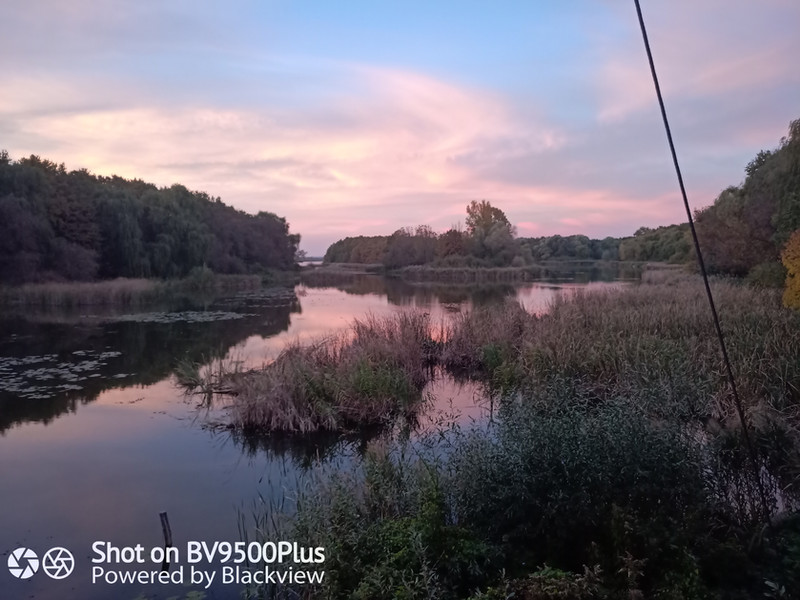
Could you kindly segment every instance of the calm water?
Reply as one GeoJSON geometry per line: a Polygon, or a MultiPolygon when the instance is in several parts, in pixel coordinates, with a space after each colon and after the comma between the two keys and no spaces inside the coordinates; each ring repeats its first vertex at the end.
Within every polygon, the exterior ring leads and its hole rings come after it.
{"type": "MultiPolygon", "coordinates": [[[[476,288],[410,284],[371,276],[357,276],[335,287],[300,285],[293,290],[261,292],[197,303],[161,307],[151,312],[116,314],[15,314],[0,318],[0,593],[0,598],[64,599],[239,598],[242,587],[217,581],[204,591],[203,585],[91,584],[92,543],[105,540],[119,547],[141,544],[146,550],[164,544],[158,513],[168,511],[175,546],[184,550],[187,541],[240,541],[239,518],[272,511],[291,504],[292,493],[310,465],[319,460],[336,465],[359,452],[365,440],[332,436],[301,440],[278,437],[247,438],[209,426],[223,415],[205,413],[176,386],[173,372],[180,360],[208,363],[216,359],[237,360],[255,367],[275,356],[289,341],[319,338],[368,313],[380,315],[408,309],[426,310],[436,320],[471,307],[515,297],[531,311],[542,311],[555,296],[586,287],[603,288],[616,283],[587,281],[591,274],[558,282],[476,288]],[[41,569],[27,580],[13,578],[5,564],[16,547],[30,548],[40,555],[57,546],[68,548],[75,556],[75,571],[64,580],[51,579],[41,569]]],[[[489,409],[479,387],[441,379],[428,386],[435,399],[426,419],[442,412],[464,419],[480,419],[489,409]]]]}

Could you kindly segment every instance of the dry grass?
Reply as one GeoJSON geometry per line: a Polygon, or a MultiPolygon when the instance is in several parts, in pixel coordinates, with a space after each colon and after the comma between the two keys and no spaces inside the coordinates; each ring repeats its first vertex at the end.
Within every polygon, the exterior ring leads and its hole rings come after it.
{"type": "MultiPolygon", "coordinates": [[[[721,422],[733,420],[733,409],[720,352],[702,284],[696,277],[676,272],[657,278],[663,282],[604,292],[580,293],[570,299],[558,299],[541,318],[526,314],[514,304],[464,314],[455,322],[442,358],[445,366],[484,373],[503,387],[528,387],[563,399],[576,397],[591,400],[625,397],[664,413],[676,411],[688,418],[715,419],[721,422]]],[[[755,289],[722,281],[712,285],[741,395],[752,415],[791,413],[796,419],[800,397],[800,315],[781,307],[778,292],[755,289]]]]}
{"type": "Polygon", "coordinates": [[[124,278],[94,282],[59,282],[28,284],[19,286],[0,288],[0,305],[11,306],[52,307],[65,308],[81,306],[140,306],[163,300],[176,295],[203,292],[217,292],[256,289],[261,286],[261,278],[257,275],[215,275],[208,272],[195,275],[179,280],[130,279],[124,278]]]}
{"type": "Polygon", "coordinates": [[[261,429],[297,432],[346,429],[382,423],[398,415],[413,415],[422,402],[421,391],[430,376],[429,364],[433,360],[437,345],[431,340],[431,328],[428,315],[423,313],[405,312],[383,318],[371,316],[353,323],[349,331],[306,346],[295,343],[285,349],[274,362],[260,369],[230,377],[225,382],[235,396],[231,412],[233,424],[243,429],[261,429]]]}
{"type": "Polygon", "coordinates": [[[157,280],[120,278],[115,280],[96,282],[75,282],[28,284],[16,287],[5,288],[0,293],[0,304],[51,307],[64,307],[90,305],[131,305],[144,303],[159,298],[163,291],[163,283],[157,280]]]}

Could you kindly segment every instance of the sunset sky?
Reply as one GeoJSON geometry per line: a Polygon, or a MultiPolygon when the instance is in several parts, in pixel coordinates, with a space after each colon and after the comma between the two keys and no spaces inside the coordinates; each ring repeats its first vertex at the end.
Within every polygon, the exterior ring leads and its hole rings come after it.
{"type": "MultiPolygon", "coordinates": [[[[222,3],[197,0],[30,0],[0,3],[0,145],[15,159],[34,153],[74,169],[139,178],[164,186],[180,182],[249,212],[268,210],[286,218],[310,255],[322,254],[331,242],[348,235],[387,234],[404,225],[428,224],[440,232],[463,219],[470,199],[486,199],[502,209],[523,236],[584,233],[593,237],[629,235],[641,225],[653,226],[685,221],[632,1],[594,0],[505,2],[234,0],[222,3]]],[[[643,7],[691,203],[697,208],[710,204],[719,191],[742,180],[746,163],[761,149],[775,147],[793,119],[800,118],[800,3],[796,0],[642,0],[643,7]]]]}

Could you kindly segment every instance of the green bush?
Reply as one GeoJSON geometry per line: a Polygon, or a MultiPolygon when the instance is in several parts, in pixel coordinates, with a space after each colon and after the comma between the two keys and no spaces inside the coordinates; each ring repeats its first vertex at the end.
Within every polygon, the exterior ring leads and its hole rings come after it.
{"type": "Polygon", "coordinates": [[[762,263],[755,266],[748,272],[746,280],[749,285],[759,288],[773,288],[780,289],[784,287],[786,281],[787,269],[778,261],[772,261],[770,262],[762,263]]]}
{"type": "Polygon", "coordinates": [[[301,501],[294,536],[326,548],[326,597],[367,599],[461,598],[481,583],[486,576],[485,568],[493,554],[491,548],[472,534],[468,528],[453,523],[443,487],[442,471],[423,461],[411,461],[403,455],[397,456],[398,448],[390,450],[377,446],[366,453],[361,474],[357,479],[336,479],[301,501]]]}
{"type": "Polygon", "coordinates": [[[612,404],[597,408],[575,405],[543,410],[527,404],[504,406],[497,426],[469,432],[453,429],[438,432],[418,443],[375,447],[365,456],[360,473],[330,480],[302,499],[294,536],[308,544],[326,546],[326,596],[332,598],[463,598],[499,584],[505,571],[513,578],[520,598],[582,598],[597,588],[575,575],[553,578],[559,568],[571,573],[584,573],[584,565],[595,565],[605,589],[622,593],[640,589],[673,593],[694,589],[690,598],[702,597],[703,586],[694,552],[712,509],[704,483],[703,458],[697,446],[678,430],[655,424],[628,407],[612,404]],[[531,576],[541,564],[552,565],[554,570],[531,576]],[[553,595],[561,589],[573,595],[553,595]]]}
{"type": "MultiPolygon", "coordinates": [[[[645,575],[651,584],[680,564],[685,549],[691,546],[702,516],[708,508],[700,451],[676,429],[658,426],[630,407],[612,404],[596,408],[575,405],[538,409],[529,404],[507,407],[494,435],[475,433],[463,440],[451,458],[453,503],[459,523],[467,524],[480,538],[489,540],[501,553],[506,569],[523,572],[527,566],[547,563],[579,573],[585,564],[599,564],[609,575],[619,569],[619,557],[628,554],[647,561],[645,575]]],[[[626,583],[621,580],[611,582],[621,587],[626,583]]]]}

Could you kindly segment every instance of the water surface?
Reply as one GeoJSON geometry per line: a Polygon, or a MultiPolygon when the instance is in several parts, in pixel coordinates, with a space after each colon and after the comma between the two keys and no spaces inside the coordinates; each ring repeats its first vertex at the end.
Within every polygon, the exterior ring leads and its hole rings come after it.
{"type": "MultiPolygon", "coordinates": [[[[119,599],[180,597],[239,598],[240,587],[216,583],[203,592],[202,586],[91,585],[91,543],[101,540],[122,546],[141,544],[148,549],[163,543],[159,512],[168,511],[176,548],[189,541],[240,541],[239,518],[279,511],[292,503],[293,493],[310,465],[320,461],[343,465],[362,450],[371,432],[349,436],[323,435],[300,439],[284,436],[248,437],[213,426],[225,413],[207,414],[176,385],[174,373],[180,362],[238,361],[254,367],[273,359],[287,343],[321,338],[368,314],[383,315],[407,309],[427,311],[435,322],[472,307],[516,298],[531,312],[541,312],[554,297],[587,287],[604,289],[614,283],[578,281],[568,275],[564,279],[513,286],[475,287],[409,284],[376,276],[355,276],[336,286],[301,284],[292,289],[262,291],[185,305],[126,312],[20,313],[0,319],[0,555],[0,598],[119,599]],[[33,549],[41,555],[53,546],[67,547],[76,557],[75,573],[59,582],[39,572],[26,581],[13,578],[5,567],[6,556],[19,546],[33,549]]],[[[424,421],[442,414],[465,420],[484,418],[491,407],[479,385],[439,378],[427,386],[433,400],[424,421]]]]}

